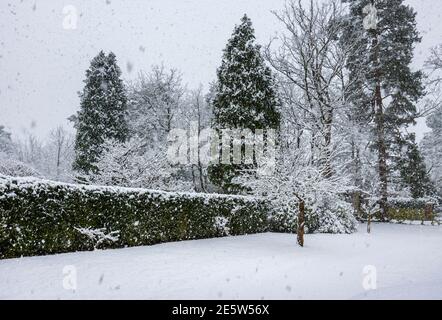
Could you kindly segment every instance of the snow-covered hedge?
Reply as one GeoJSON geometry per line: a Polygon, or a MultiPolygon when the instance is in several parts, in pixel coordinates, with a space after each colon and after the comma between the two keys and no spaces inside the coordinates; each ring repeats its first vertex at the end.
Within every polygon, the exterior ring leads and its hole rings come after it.
{"type": "Polygon", "coordinates": [[[89,250],[97,248],[120,248],[130,246],[139,246],[174,241],[256,233],[268,230],[268,206],[262,201],[252,198],[236,196],[204,195],[177,193],[171,193],[141,189],[71,185],[32,178],[14,178],[0,175],[0,258],[7,258],[89,250]]]}
{"type": "MultiPolygon", "coordinates": [[[[419,198],[397,197],[392,197],[388,199],[388,212],[387,217],[390,222],[417,221],[434,221],[437,217],[437,208],[439,205],[439,200],[433,197],[419,198]]],[[[372,198],[364,199],[363,202],[362,218],[366,220],[368,219],[368,213],[370,205],[379,201],[379,198],[372,198]]],[[[375,206],[372,219],[376,221],[381,220],[381,215],[378,207],[375,206]]]]}
{"type": "Polygon", "coordinates": [[[399,221],[404,221],[408,220],[415,221],[432,221],[436,218],[435,213],[435,209],[438,204],[437,199],[433,198],[420,198],[416,199],[410,198],[393,198],[389,200],[389,210],[388,215],[390,220],[399,221]]]}

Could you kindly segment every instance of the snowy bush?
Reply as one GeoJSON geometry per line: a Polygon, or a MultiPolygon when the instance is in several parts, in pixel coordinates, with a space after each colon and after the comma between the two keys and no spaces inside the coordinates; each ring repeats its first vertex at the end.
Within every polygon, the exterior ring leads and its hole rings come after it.
{"type": "Polygon", "coordinates": [[[17,160],[11,159],[10,156],[0,152],[0,174],[11,176],[22,177],[41,177],[42,175],[36,170],[30,166],[24,163],[17,160]]]}
{"type": "Polygon", "coordinates": [[[218,231],[222,234],[225,235],[229,235],[230,233],[230,228],[228,227],[229,221],[229,220],[224,217],[216,217],[215,220],[215,226],[218,231]]]}
{"type": "Polygon", "coordinates": [[[133,138],[123,143],[115,140],[106,140],[103,144],[103,152],[95,166],[99,170],[95,173],[92,172],[88,175],[81,177],[81,179],[92,184],[111,186],[117,185],[122,187],[158,189],[168,191],[175,191],[185,192],[192,191],[192,187],[191,183],[178,178],[178,172],[179,168],[173,166],[168,162],[166,150],[158,146],[152,147],[148,146],[144,140],[134,136],[133,138]]]}
{"type": "Polygon", "coordinates": [[[112,243],[118,241],[119,237],[119,231],[114,231],[110,233],[107,234],[105,228],[96,229],[86,228],[73,228],[88,238],[88,240],[92,242],[94,246],[95,249],[99,248],[103,243],[110,242],[112,243]]]}
{"type": "Polygon", "coordinates": [[[66,184],[31,178],[14,178],[0,175],[0,258],[41,255],[88,250],[150,245],[165,242],[216,237],[228,234],[235,235],[263,232],[267,230],[267,216],[268,208],[265,202],[254,198],[235,196],[183,193],[172,193],[143,189],[132,189],[117,187],[104,187],[66,184]]]}
{"type": "Polygon", "coordinates": [[[332,205],[330,204],[321,208],[321,207],[315,211],[316,215],[311,214],[313,217],[309,220],[313,221],[318,223],[310,226],[310,229],[318,233],[351,233],[356,231],[357,222],[352,214],[353,210],[352,206],[348,203],[337,198],[337,201],[332,205]]]}
{"type": "MultiPolygon", "coordinates": [[[[305,216],[304,225],[307,233],[351,233],[356,231],[357,222],[353,214],[353,208],[342,196],[352,188],[346,175],[335,175],[328,177],[324,174],[324,169],[311,163],[311,155],[307,147],[300,152],[300,150],[285,149],[280,151],[275,169],[267,174],[258,174],[253,170],[245,172],[243,176],[235,180],[251,190],[257,196],[265,197],[271,203],[272,211],[270,218],[270,230],[281,232],[296,232],[298,223],[299,203],[304,201],[305,216]]],[[[262,172],[266,172],[265,168],[266,164],[263,164],[262,172]]],[[[337,169],[336,172],[344,172],[337,169]]]]}
{"type": "MultiPolygon", "coordinates": [[[[337,198],[337,203],[331,206],[316,207],[314,211],[308,208],[306,210],[306,219],[305,223],[306,233],[330,233],[334,234],[343,233],[351,233],[356,231],[357,222],[352,214],[353,210],[352,205],[337,198]]],[[[274,232],[296,233],[297,228],[298,212],[296,200],[290,203],[277,205],[272,201],[272,211],[269,218],[269,229],[274,232]]]]}

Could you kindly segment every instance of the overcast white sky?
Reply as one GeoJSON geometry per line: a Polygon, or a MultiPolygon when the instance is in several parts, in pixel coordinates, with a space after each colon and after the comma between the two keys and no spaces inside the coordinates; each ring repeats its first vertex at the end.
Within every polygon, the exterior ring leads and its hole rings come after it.
{"type": "MultiPolygon", "coordinates": [[[[252,18],[259,43],[266,43],[279,27],[270,11],[281,8],[285,0],[66,0],[0,0],[0,124],[4,124],[16,136],[30,131],[43,139],[50,130],[58,125],[70,126],[66,118],[77,111],[79,107],[78,91],[82,90],[84,73],[93,57],[101,49],[115,51],[125,79],[133,79],[140,70],[148,70],[152,65],[164,63],[165,66],[179,68],[183,73],[183,81],[191,88],[203,84],[207,89],[207,84],[215,78],[216,70],[220,63],[222,51],[234,27],[245,12],[252,18]],[[79,11],[78,28],[74,30],[64,30],[63,25],[63,7],[71,4],[79,11]]],[[[438,43],[442,43],[442,1],[426,0],[407,0],[418,11],[418,26],[423,36],[423,43],[416,48],[415,67],[420,67],[428,55],[429,48],[438,43]]],[[[422,120],[417,130],[420,135],[426,130],[422,120]]]]}

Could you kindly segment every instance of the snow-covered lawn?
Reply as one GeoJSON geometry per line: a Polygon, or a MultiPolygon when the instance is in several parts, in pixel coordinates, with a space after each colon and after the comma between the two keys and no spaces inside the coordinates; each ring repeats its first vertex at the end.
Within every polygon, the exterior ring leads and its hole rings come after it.
{"type": "MultiPolygon", "coordinates": [[[[0,261],[0,299],[18,298],[31,299],[309,299],[313,298],[328,299],[429,298],[442,300],[442,227],[375,224],[371,236],[364,233],[365,226],[360,226],[360,232],[352,235],[307,235],[305,248],[296,247],[296,236],[287,234],[264,234],[164,244],[155,246],[103,251],[67,254],[45,257],[26,258],[0,261]],[[377,275],[377,290],[367,291],[363,288],[364,270],[365,266],[375,266],[377,275]],[[65,266],[74,266],[77,274],[77,289],[73,291],[62,288],[72,279],[62,273],[73,269],[65,266]]],[[[366,269],[372,274],[374,269],[366,269]]]]}

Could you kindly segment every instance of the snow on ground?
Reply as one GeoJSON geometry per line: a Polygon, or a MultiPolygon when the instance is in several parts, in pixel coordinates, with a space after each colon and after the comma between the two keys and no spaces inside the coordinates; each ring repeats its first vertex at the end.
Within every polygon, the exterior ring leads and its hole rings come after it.
{"type": "MultiPolygon", "coordinates": [[[[148,247],[66,254],[53,256],[16,259],[0,261],[0,299],[225,299],[404,299],[417,298],[442,299],[442,227],[406,225],[375,224],[371,236],[364,233],[365,226],[360,227],[359,233],[351,235],[307,235],[305,248],[297,247],[295,235],[273,233],[165,244],[148,247]],[[365,266],[375,266],[378,290],[366,291],[363,286],[365,266]],[[64,289],[63,284],[73,284],[70,277],[62,273],[73,269],[65,266],[74,266],[77,274],[77,287],[76,291],[64,289]]],[[[372,275],[374,269],[367,269],[372,275]]]]}

